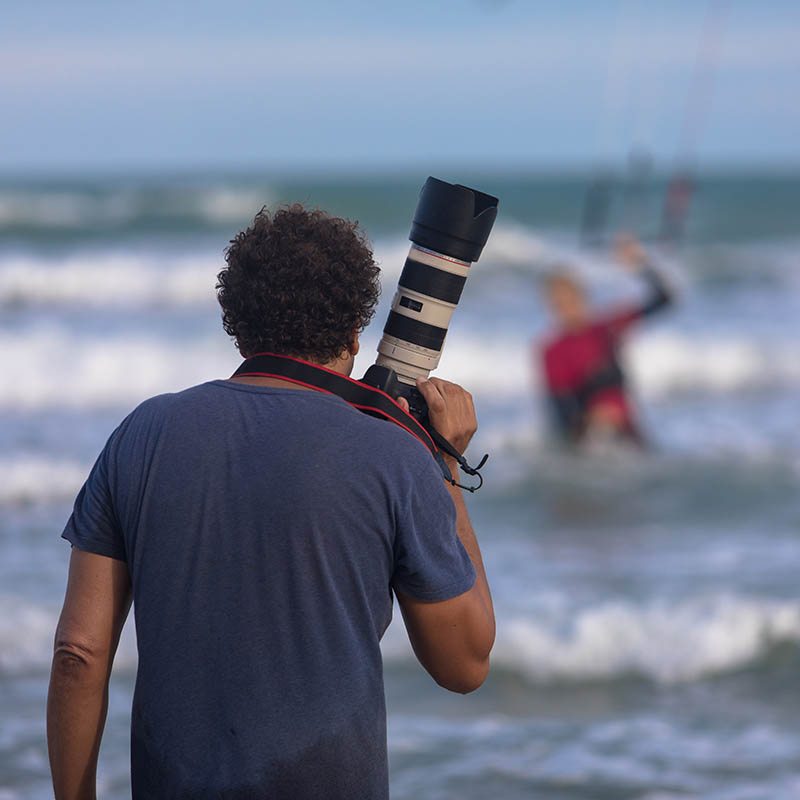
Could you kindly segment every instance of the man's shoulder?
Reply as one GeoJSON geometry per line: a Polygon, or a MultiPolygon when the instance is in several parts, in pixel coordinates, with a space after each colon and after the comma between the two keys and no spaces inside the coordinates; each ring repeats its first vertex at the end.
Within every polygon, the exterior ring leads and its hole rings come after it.
{"type": "Polygon", "coordinates": [[[143,401],[133,410],[132,414],[145,414],[166,411],[179,406],[189,404],[199,397],[209,395],[212,383],[204,383],[178,391],[151,396],[143,401]]]}
{"type": "MultiPolygon", "coordinates": [[[[334,436],[347,436],[349,447],[353,449],[367,449],[373,454],[384,455],[406,464],[419,465],[433,459],[425,445],[413,435],[394,423],[368,415],[336,397],[315,392],[298,392],[291,397],[291,407],[308,418],[308,426],[326,430],[334,436]]],[[[149,398],[136,407],[126,420],[128,424],[141,425],[163,424],[178,418],[193,414],[227,397],[218,387],[218,382],[211,381],[173,393],[166,393],[149,398]]]]}
{"type": "Polygon", "coordinates": [[[178,414],[184,414],[191,411],[192,407],[207,404],[209,395],[213,392],[213,383],[204,383],[175,392],[159,394],[146,399],[133,409],[124,420],[120,427],[124,429],[131,426],[148,425],[157,422],[164,422],[178,414]]]}

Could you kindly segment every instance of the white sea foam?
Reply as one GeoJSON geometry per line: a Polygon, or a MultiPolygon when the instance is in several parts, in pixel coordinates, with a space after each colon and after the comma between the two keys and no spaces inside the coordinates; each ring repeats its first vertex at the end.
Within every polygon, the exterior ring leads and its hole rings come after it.
{"type": "Polygon", "coordinates": [[[67,407],[87,409],[105,407],[128,407],[156,394],[179,390],[204,381],[229,375],[238,363],[235,351],[223,334],[187,345],[161,340],[147,335],[110,338],[81,338],[65,333],[59,328],[40,328],[34,333],[22,336],[0,333],[0,350],[3,354],[3,368],[9,379],[0,384],[0,406],[23,409],[54,407],[67,407]]]}
{"type": "MultiPolygon", "coordinates": [[[[100,250],[79,250],[57,256],[42,257],[29,254],[4,254],[0,259],[0,305],[108,307],[186,306],[213,303],[215,276],[224,265],[222,253],[226,241],[221,238],[218,250],[211,249],[185,255],[175,253],[114,249],[100,250]]],[[[488,244],[479,269],[483,271],[485,262],[493,273],[523,268],[535,272],[545,266],[559,252],[546,246],[534,232],[521,226],[499,226],[488,244]]],[[[241,218],[247,219],[263,202],[260,194],[220,190],[203,193],[197,201],[204,217],[220,222],[233,222],[241,218]]],[[[405,261],[410,242],[404,235],[380,239],[375,244],[375,256],[381,267],[385,291],[392,293],[405,261]]],[[[0,196],[0,221],[11,212],[4,207],[0,196]]],[[[587,260],[589,277],[595,274],[590,267],[594,263],[587,260]]],[[[75,214],[80,210],[67,203],[75,214]]]]}
{"type": "MultiPolygon", "coordinates": [[[[528,712],[485,714],[477,716],[435,714],[420,703],[392,709],[388,719],[390,752],[402,765],[392,782],[393,796],[416,798],[484,797],[486,792],[467,793],[453,790],[452,775],[463,776],[465,764],[481,786],[506,779],[512,787],[527,786],[527,793],[498,796],[528,797],[563,796],[569,786],[569,797],[635,797],[645,800],[793,800],[800,795],[800,781],[785,765],[793,763],[799,745],[794,730],[755,714],[736,725],[698,724],[695,713],[650,712],[625,708],[626,713],[588,714],[576,725],[576,714],[587,710],[561,693],[562,718],[556,721],[551,713],[536,714],[534,699],[528,712]],[[435,753],[439,769],[431,770],[431,753],[435,753]]],[[[527,704],[515,694],[523,710],[527,704]]]]}
{"type": "Polygon", "coordinates": [[[44,260],[28,256],[6,256],[0,263],[0,305],[55,305],[93,308],[114,306],[133,307],[212,305],[215,301],[214,287],[216,274],[223,265],[222,257],[204,256],[155,257],[142,254],[116,252],[74,254],[55,260],[44,260]]]}
{"type": "MultiPolygon", "coordinates": [[[[184,255],[120,250],[78,251],[56,257],[40,257],[27,254],[7,254],[0,258],[0,306],[56,306],[91,308],[119,307],[124,308],[186,307],[214,305],[216,276],[224,265],[222,241],[218,252],[206,251],[184,255]]],[[[408,242],[399,240],[380,243],[376,256],[382,266],[387,291],[392,291],[404,263],[408,242]]],[[[205,198],[209,206],[208,213],[222,217],[235,211],[242,198],[220,194],[205,198]]]]}
{"type": "Polygon", "coordinates": [[[88,474],[89,465],[61,459],[50,459],[43,457],[24,454],[14,458],[0,458],[0,506],[12,504],[38,502],[62,499],[74,496],[88,474]]]}
{"type": "Polygon", "coordinates": [[[264,206],[268,206],[274,203],[274,199],[270,192],[261,189],[231,188],[220,187],[213,189],[209,188],[197,194],[195,206],[201,217],[217,223],[244,224],[251,222],[255,214],[264,206]]]}
{"type": "Polygon", "coordinates": [[[513,265],[521,265],[540,264],[545,261],[547,257],[552,255],[552,248],[535,232],[529,228],[520,224],[499,223],[489,239],[479,262],[492,262],[513,265]]]}
{"type": "Polygon", "coordinates": [[[660,395],[683,390],[697,390],[727,392],[777,384],[795,384],[800,382],[800,353],[793,342],[768,343],[736,335],[728,339],[685,336],[664,332],[645,334],[630,345],[629,352],[634,378],[642,391],[650,395],[660,395]]]}
{"type": "Polygon", "coordinates": [[[157,217],[156,229],[173,220],[193,224],[200,230],[204,223],[246,224],[261,207],[275,203],[273,192],[267,186],[201,185],[176,183],[153,191],[153,187],[121,187],[95,193],[53,188],[47,190],[21,189],[0,191],[0,229],[20,227],[46,231],[107,229],[119,226],[135,228],[139,225],[147,226],[157,217]]]}
{"type": "MultiPolygon", "coordinates": [[[[227,237],[221,236],[219,245],[185,254],[170,251],[125,249],[118,244],[104,249],[80,249],[47,256],[8,252],[0,256],[0,304],[108,306],[137,307],[194,305],[213,302],[215,275],[223,265],[222,253],[227,237]]],[[[554,263],[565,264],[593,289],[621,291],[636,286],[637,281],[614,265],[609,251],[584,251],[568,239],[551,236],[516,222],[499,222],[473,272],[478,280],[492,281],[510,275],[535,277],[547,271],[554,263]]],[[[218,189],[201,191],[191,197],[188,211],[179,197],[164,212],[167,218],[190,212],[211,223],[242,225],[267,201],[260,190],[218,189]]],[[[392,292],[402,269],[410,244],[404,232],[379,238],[374,245],[376,259],[381,267],[385,292],[392,292]]],[[[93,211],[85,205],[95,203],[84,197],[80,202],[56,194],[47,201],[46,213],[58,224],[67,227],[92,218],[93,211]]],[[[796,246],[792,243],[772,242],[767,255],[769,274],[785,281],[792,291],[796,291],[796,246]]],[[[729,274],[747,279],[756,268],[765,270],[764,262],[746,249],[731,248],[723,259],[729,274]]],[[[100,205],[110,222],[135,214],[135,195],[120,193],[100,205]]],[[[657,257],[675,285],[686,284],[692,277],[673,255],[663,254],[657,257]]],[[[22,221],[28,211],[21,210],[0,195],[0,225],[22,221]]],[[[705,258],[692,265],[692,273],[699,278],[716,274],[705,258]]]]}
{"type": "MultiPolygon", "coordinates": [[[[166,340],[148,332],[137,335],[122,334],[100,338],[77,335],[59,326],[39,326],[29,333],[0,332],[0,342],[5,380],[0,385],[0,407],[27,409],[33,407],[105,407],[135,403],[151,395],[176,390],[231,373],[238,360],[234,349],[222,332],[186,342],[166,340]]],[[[729,393],[752,388],[800,384],[800,353],[791,342],[767,346],[754,339],[694,338],[673,332],[646,333],[629,349],[631,373],[636,390],[647,397],[662,397],[677,392],[729,393]]],[[[504,336],[465,334],[448,343],[438,373],[487,398],[519,398],[521,402],[540,389],[541,378],[537,373],[538,362],[525,339],[504,336]]],[[[374,359],[375,332],[365,337],[354,374],[360,375],[374,359]]]]}
{"type": "Polygon", "coordinates": [[[87,195],[73,191],[62,191],[40,192],[32,191],[8,191],[0,192],[0,227],[13,226],[31,226],[49,229],[70,228],[79,226],[96,217],[103,207],[87,195]]]}
{"type": "Polygon", "coordinates": [[[506,626],[494,655],[494,663],[518,670],[533,680],[587,680],[615,678],[627,674],[637,674],[664,683],[696,680],[706,676],[736,670],[764,656],[779,642],[800,642],[800,604],[734,596],[685,600],[677,605],[656,604],[642,608],[626,602],[608,602],[579,612],[568,624],[565,631],[534,619],[516,618],[506,626]]]}
{"type": "MultiPolygon", "coordinates": [[[[796,385],[800,380],[800,353],[792,342],[768,343],[740,336],[725,338],[715,335],[691,337],[671,330],[642,334],[626,351],[635,389],[647,396],[660,396],[683,391],[724,392],[782,384],[796,385]]],[[[461,336],[449,341],[439,371],[475,390],[493,394],[523,394],[540,386],[539,361],[531,343],[522,338],[461,336]]]]}
{"type": "MultiPolygon", "coordinates": [[[[22,674],[29,671],[46,670],[49,666],[52,656],[53,638],[60,609],[55,605],[34,604],[12,594],[0,593],[0,674],[22,674]]],[[[135,637],[131,620],[123,633],[115,662],[115,668],[128,670],[135,667],[137,659],[135,637]]]]}
{"type": "MultiPolygon", "coordinates": [[[[551,609],[532,610],[525,617],[516,612],[506,617],[498,608],[498,634],[492,658],[494,667],[517,672],[534,682],[577,682],[613,680],[635,675],[661,683],[689,682],[740,669],[765,657],[780,643],[800,643],[800,603],[734,595],[689,598],[674,604],[663,602],[640,606],[627,601],[609,601],[571,613],[564,610],[554,616],[551,609]]],[[[387,661],[413,658],[400,630],[394,630],[385,639],[384,656],[387,661]]]]}
{"type": "MultiPolygon", "coordinates": [[[[566,610],[558,614],[530,612],[527,617],[498,608],[498,635],[492,658],[495,669],[515,671],[534,683],[610,681],[634,675],[665,684],[689,682],[742,669],[768,656],[779,644],[800,643],[800,603],[734,595],[689,598],[675,604],[657,603],[641,606],[628,601],[607,602],[575,612],[571,617],[566,610]]],[[[18,674],[27,670],[46,669],[51,659],[53,634],[58,612],[56,605],[36,605],[9,594],[0,594],[0,672],[18,674]]],[[[385,635],[382,650],[387,664],[414,659],[399,617],[385,635]]],[[[135,666],[137,657],[132,625],[128,625],[120,646],[116,667],[127,670],[135,666]]]]}
{"type": "Polygon", "coordinates": [[[18,673],[30,668],[45,668],[51,658],[53,637],[58,613],[57,608],[31,605],[12,595],[0,594],[0,673],[18,673]]]}

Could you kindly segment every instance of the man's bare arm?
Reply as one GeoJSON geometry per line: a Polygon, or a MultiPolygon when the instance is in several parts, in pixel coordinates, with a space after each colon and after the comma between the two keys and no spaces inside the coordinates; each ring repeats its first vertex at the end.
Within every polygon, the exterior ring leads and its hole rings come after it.
{"type": "MultiPolygon", "coordinates": [[[[420,602],[398,592],[398,599],[412,646],[420,662],[439,684],[450,690],[464,693],[472,691],[482,684],[489,670],[489,656],[495,639],[495,622],[491,595],[478,543],[468,515],[462,492],[458,487],[448,486],[457,510],[457,533],[475,568],[476,581],[472,589],[457,597],[441,602],[420,602]]],[[[418,385],[428,404],[432,422],[440,433],[463,453],[477,427],[471,396],[459,386],[439,379],[432,379],[418,385]]],[[[454,460],[449,461],[451,472],[456,476],[458,467],[454,460]]]]}
{"type": "Polygon", "coordinates": [[[64,605],[56,632],[47,707],[47,728],[48,746],[56,800],[93,800],[96,796],[96,766],[107,710],[109,677],[120,635],[131,604],[131,584],[127,566],[124,562],[72,548],[68,582],[64,605]]]}

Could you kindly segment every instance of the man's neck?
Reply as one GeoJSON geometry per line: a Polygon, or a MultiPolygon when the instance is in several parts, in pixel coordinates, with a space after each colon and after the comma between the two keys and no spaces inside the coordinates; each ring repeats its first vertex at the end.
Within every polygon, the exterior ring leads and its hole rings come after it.
{"type": "MultiPolygon", "coordinates": [[[[234,376],[228,379],[233,382],[257,386],[261,386],[277,388],[285,388],[301,390],[314,391],[313,387],[309,387],[278,378],[262,376],[234,376]]],[[[347,377],[351,374],[354,358],[348,354],[348,357],[341,357],[326,363],[321,363],[308,359],[303,359],[314,365],[322,367],[341,374],[347,377]]]]}

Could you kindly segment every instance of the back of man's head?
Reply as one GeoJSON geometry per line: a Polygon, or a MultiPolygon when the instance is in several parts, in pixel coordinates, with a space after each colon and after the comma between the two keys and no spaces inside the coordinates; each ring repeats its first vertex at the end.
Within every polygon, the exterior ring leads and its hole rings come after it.
{"type": "Polygon", "coordinates": [[[217,294],[223,313],[223,328],[233,337],[240,352],[245,357],[264,352],[293,356],[324,364],[341,356],[372,317],[380,291],[379,272],[369,244],[356,223],[296,204],[271,214],[264,208],[257,214],[252,226],[235,236],[226,251],[227,266],[218,275],[217,294]]]}

